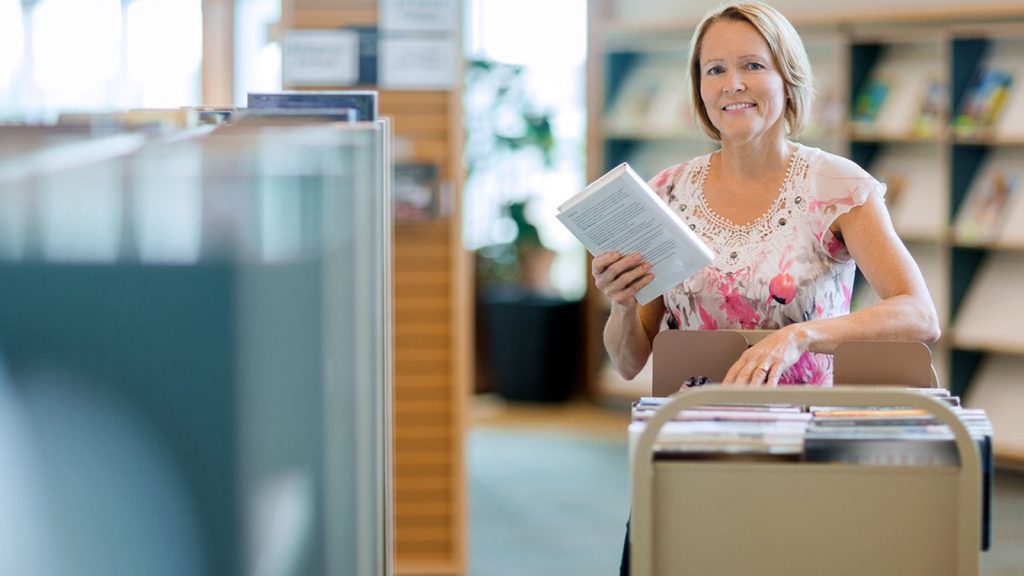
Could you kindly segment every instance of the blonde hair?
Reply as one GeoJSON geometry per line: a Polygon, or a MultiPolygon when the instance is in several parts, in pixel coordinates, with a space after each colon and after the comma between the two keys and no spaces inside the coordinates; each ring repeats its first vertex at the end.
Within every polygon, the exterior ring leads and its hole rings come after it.
{"type": "Polygon", "coordinates": [[[710,119],[700,93],[701,84],[700,55],[705,34],[712,25],[720,21],[746,22],[754,27],[767,42],[775,63],[783,79],[786,95],[784,114],[788,136],[798,135],[805,127],[810,116],[814,90],[812,69],[803,42],[794,27],[777,9],[755,0],[737,3],[714,9],[707,13],[695,31],[690,44],[690,58],[688,71],[694,112],[697,122],[706,134],[716,141],[720,140],[720,133],[710,119]]]}

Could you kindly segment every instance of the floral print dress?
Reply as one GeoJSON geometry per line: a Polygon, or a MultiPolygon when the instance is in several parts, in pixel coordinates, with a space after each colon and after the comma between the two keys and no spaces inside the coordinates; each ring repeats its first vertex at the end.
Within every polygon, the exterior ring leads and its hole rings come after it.
{"type": "MultiPolygon", "coordinates": [[[[818,149],[799,145],[790,160],[787,174],[775,202],[765,214],[747,225],[737,225],[715,213],[706,202],[703,190],[710,166],[711,154],[665,169],[649,181],[652,187],[716,254],[714,263],[663,295],[667,310],[661,329],[777,329],[796,322],[849,314],[855,265],[844,244],[828,230],[838,217],[865,202],[872,191],[884,196],[885,186],[851,161],[818,149]]],[[[832,355],[806,353],[780,377],[780,384],[832,385],[832,355]]]]}

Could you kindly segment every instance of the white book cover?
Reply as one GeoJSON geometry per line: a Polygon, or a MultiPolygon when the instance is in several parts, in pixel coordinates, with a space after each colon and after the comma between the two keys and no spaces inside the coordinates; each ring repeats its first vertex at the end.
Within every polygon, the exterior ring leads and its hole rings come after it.
{"type": "Polygon", "coordinates": [[[586,187],[559,207],[557,217],[594,256],[609,252],[617,252],[624,255],[639,252],[650,265],[655,279],[637,293],[636,298],[642,305],[650,302],[711,263],[714,258],[713,252],[668,206],[628,164],[622,163],[586,187]]]}

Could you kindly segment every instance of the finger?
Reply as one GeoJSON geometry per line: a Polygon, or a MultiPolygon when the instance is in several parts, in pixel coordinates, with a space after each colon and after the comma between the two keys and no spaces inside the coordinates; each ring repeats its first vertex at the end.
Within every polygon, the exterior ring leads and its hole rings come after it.
{"type": "Polygon", "coordinates": [[[749,363],[742,372],[740,380],[749,386],[756,387],[763,386],[766,380],[766,376],[770,372],[770,368],[765,367],[759,363],[749,363]]]}
{"type": "MultiPolygon", "coordinates": [[[[642,259],[637,255],[631,255],[616,259],[612,257],[617,253],[610,253],[593,262],[592,267],[592,272],[594,276],[596,286],[607,293],[608,288],[617,289],[626,284],[621,284],[617,287],[614,285],[624,273],[632,270],[642,263],[642,259]]],[[[630,282],[636,278],[628,278],[630,282]]]]}
{"type": "Polygon", "coordinates": [[[722,380],[721,384],[724,386],[729,386],[733,385],[735,381],[738,368],[737,369],[738,363],[734,363],[729,369],[726,374],[722,380]]]}
{"type": "Polygon", "coordinates": [[[607,266],[604,273],[609,274],[615,277],[618,277],[645,264],[642,256],[638,253],[634,253],[623,256],[614,261],[607,266]]]}
{"type": "Polygon", "coordinates": [[[615,292],[615,300],[622,302],[623,300],[636,302],[635,296],[638,292],[653,281],[655,275],[641,272],[641,275],[615,292]]]}
{"type": "Polygon", "coordinates": [[[609,266],[617,261],[622,257],[618,252],[605,252],[595,257],[592,261],[592,273],[595,277],[605,272],[609,266]]]}
{"type": "Polygon", "coordinates": [[[742,355],[738,360],[731,365],[722,382],[723,386],[733,386],[744,385],[746,382],[744,375],[748,363],[745,360],[742,355]]]}
{"type": "Polygon", "coordinates": [[[744,361],[740,361],[734,364],[726,378],[729,383],[742,386],[751,386],[755,387],[764,386],[768,380],[771,370],[771,364],[766,362],[744,361]]]}
{"type": "Polygon", "coordinates": [[[751,363],[742,354],[739,359],[732,365],[723,380],[723,385],[747,385],[750,381],[750,373],[752,370],[751,363]]]}
{"type": "MultiPolygon", "coordinates": [[[[603,285],[617,292],[628,291],[638,282],[643,281],[645,285],[653,279],[653,275],[649,274],[650,264],[642,261],[639,265],[627,268],[622,272],[612,276],[616,266],[609,267],[608,273],[602,275],[599,281],[595,281],[599,288],[603,285]]],[[[639,290],[640,286],[635,289],[639,290]]]]}

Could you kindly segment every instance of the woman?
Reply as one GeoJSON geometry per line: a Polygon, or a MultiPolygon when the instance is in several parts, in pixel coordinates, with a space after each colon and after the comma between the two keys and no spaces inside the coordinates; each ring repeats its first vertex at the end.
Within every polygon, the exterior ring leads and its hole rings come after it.
{"type": "Polygon", "coordinates": [[[832,384],[832,352],[842,341],[899,339],[932,342],[940,336],[936,312],[917,265],[895,233],[883,202],[885,186],[849,160],[789,140],[803,129],[810,112],[812,74],[803,44],[790,23],[777,10],[758,2],[745,2],[714,10],[699,25],[692,40],[689,69],[691,89],[699,124],[721,147],[715,152],[666,169],[649,181],[656,191],[709,245],[716,254],[714,263],[653,302],[641,307],[633,296],[654,277],[638,254],[601,254],[592,261],[595,285],[613,302],[604,333],[604,342],[614,366],[623,377],[631,380],[647,362],[655,334],[662,329],[771,329],[775,331],[747,350],[727,372],[724,385],[832,384]],[[850,303],[855,263],[882,299],[878,304],[851,314],[850,303]]]}
{"type": "MultiPolygon", "coordinates": [[[[849,160],[793,142],[809,118],[813,81],[808,57],[797,32],[781,13],[760,2],[744,2],[711,11],[699,25],[691,42],[689,70],[692,97],[699,124],[721,146],[715,152],[663,170],[649,182],[659,194],[710,246],[717,256],[711,265],[647,305],[639,306],[634,294],[654,278],[639,254],[604,253],[593,259],[592,272],[597,287],[613,302],[604,333],[604,342],[616,371],[631,380],[648,361],[654,336],[662,329],[770,329],[774,331],[751,347],[733,364],[723,380],[724,385],[775,386],[779,384],[831,385],[833,352],[839,343],[849,340],[914,340],[930,342],[940,337],[937,315],[918,267],[894,231],[882,198],[886,187],[849,160]],[[856,265],[882,299],[879,303],[851,314],[849,308],[856,265]]],[[[620,572],[629,574],[628,529],[620,572]]]]}

